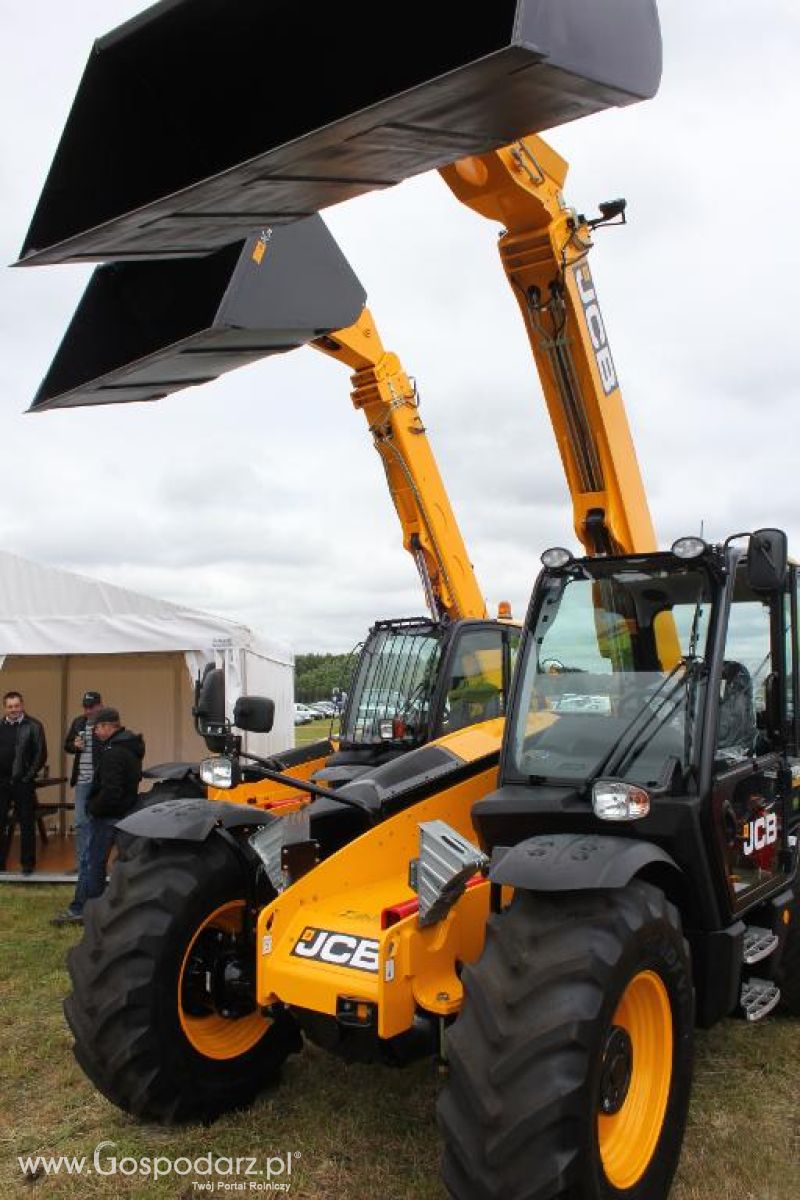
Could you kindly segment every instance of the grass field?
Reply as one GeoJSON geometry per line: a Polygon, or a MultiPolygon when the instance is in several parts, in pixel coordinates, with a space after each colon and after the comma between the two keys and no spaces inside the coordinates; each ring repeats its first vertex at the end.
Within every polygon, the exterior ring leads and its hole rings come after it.
{"type": "MultiPolygon", "coordinates": [[[[3,1049],[0,1101],[0,1198],[167,1197],[184,1200],[205,1194],[193,1188],[194,1176],[161,1178],[157,1183],[147,1176],[42,1174],[34,1181],[25,1183],[16,1156],[41,1155],[91,1156],[99,1142],[114,1142],[100,1152],[100,1170],[110,1170],[110,1156],[219,1156],[267,1158],[292,1154],[291,1195],[297,1200],[436,1198],[444,1195],[437,1178],[438,1146],[434,1115],[437,1080],[433,1066],[425,1062],[403,1071],[346,1065],[311,1047],[289,1062],[282,1085],[263,1095],[251,1110],[226,1117],[209,1127],[196,1125],[175,1130],[140,1124],[118,1111],[94,1091],[73,1060],[69,1033],[61,1013],[61,1000],[69,986],[63,958],[79,931],[51,929],[47,919],[65,900],[61,887],[6,886],[0,888],[0,1045],[3,1049]]],[[[797,1114],[800,1072],[800,1022],[777,1019],[752,1027],[732,1020],[698,1036],[696,1081],[688,1134],[672,1200],[796,1200],[800,1192],[800,1144],[797,1114]]]]}
{"type": "Polygon", "coordinates": [[[333,732],[338,732],[338,718],[333,724],[327,719],[323,719],[295,727],[295,746],[306,745],[326,738],[333,732]]]}

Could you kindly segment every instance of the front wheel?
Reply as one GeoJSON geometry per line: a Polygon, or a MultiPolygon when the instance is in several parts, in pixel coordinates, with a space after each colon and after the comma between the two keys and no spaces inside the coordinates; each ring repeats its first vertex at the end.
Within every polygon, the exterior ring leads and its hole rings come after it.
{"type": "Polygon", "coordinates": [[[636,880],[623,890],[544,896],[518,893],[509,909],[490,918],[483,955],[463,973],[464,1006],[447,1039],[450,1074],[439,1101],[439,1119],[444,1137],[443,1177],[451,1195],[461,1200],[664,1200],[678,1161],[689,1100],[693,1053],[693,994],[689,956],[677,912],[657,888],[636,880]]]}
{"type": "Polygon", "coordinates": [[[301,1047],[301,1036],[287,1013],[270,1020],[255,1005],[253,943],[245,932],[242,870],[233,850],[213,834],[205,843],[146,841],[135,856],[116,865],[107,892],[86,907],[84,939],[69,954],[68,964],[73,990],[65,1002],[65,1013],[74,1036],[74,1055],[91,1081],[112,1102],[135,1115],[162,1122],[212,1118],[225,1111],[246,1106],[263,1086],[274,1081],[286,1056],[301,1047]]]}

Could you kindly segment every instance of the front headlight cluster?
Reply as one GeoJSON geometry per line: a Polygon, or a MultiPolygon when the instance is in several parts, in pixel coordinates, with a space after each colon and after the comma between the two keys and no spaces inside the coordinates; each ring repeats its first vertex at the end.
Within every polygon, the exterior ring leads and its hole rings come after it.
{"type": "Polygon", "coordinates": [[[596,780],[592,790],[592,804],[595,815],[601,819],[611,821],[623,821],[639,819],[648,815],[650,808],[650,797],[648,792],[642,787],[619,780],[596,780]]]}

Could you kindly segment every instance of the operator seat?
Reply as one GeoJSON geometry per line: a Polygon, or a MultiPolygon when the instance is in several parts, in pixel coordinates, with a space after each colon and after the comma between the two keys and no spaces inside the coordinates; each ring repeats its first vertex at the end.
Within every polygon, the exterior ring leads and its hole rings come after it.
{"type": "Polygon", "coordinates": [[[727,660],[723,663],[722,674],[722,694],[720,700],[717,747],[725,749],[741,748],[745,753],[751,753],[754,747],[757,734],[757,729],[754,709],[752,680],[749,672],[744,665],[734,660],[727,660]]]}

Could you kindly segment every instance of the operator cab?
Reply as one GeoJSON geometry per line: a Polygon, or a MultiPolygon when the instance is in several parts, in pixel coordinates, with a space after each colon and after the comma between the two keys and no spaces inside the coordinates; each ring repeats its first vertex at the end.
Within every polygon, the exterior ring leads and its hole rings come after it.
{"type": "Polygon", "coordinates": [[[728,539],[722,546],[708,547],[697,538],[690,558],[680,542],[670,553],[573,559],[570,555],[541,573],[529,608],[501,766],[501,788],[477,804],[472,813],[484,849],[513,845],[528,837],[571,828],[580,833],[648,839],[662,846],[696,878],[698,853],[711,860],[710,871],[721,907],[737,913],[771,890],[790,869],[789,829],[800,820],[798,726],[794,703],[798,682],[797,567],[787,565],[785,534],[764,530],[728,539]],[[735,543],[749,535],[746,551],[735,543]]]}
{"type": "Polygon", "coordinates": [[[338,786],[429,741],[471,725],[505,715],[513,669],[520,638],[520,628],[507,622],[485,620],[435,621],[424,617],[377,622],[371,629],[355,667],[342,720],[338,749],[314,778],[338,786]]]}

